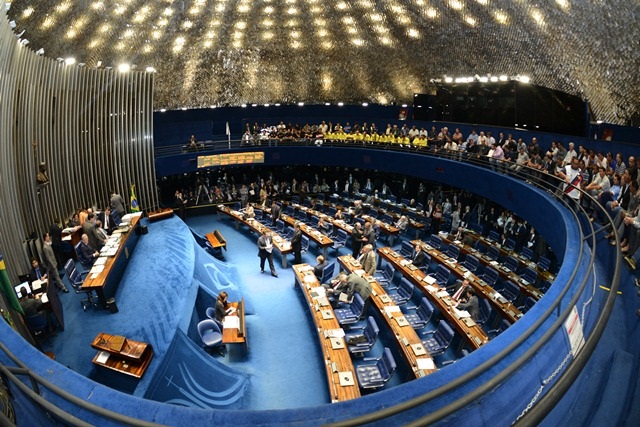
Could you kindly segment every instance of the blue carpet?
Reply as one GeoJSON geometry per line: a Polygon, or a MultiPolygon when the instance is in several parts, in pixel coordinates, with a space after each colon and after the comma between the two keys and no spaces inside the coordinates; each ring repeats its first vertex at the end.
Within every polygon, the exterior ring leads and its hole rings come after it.
{"type": "Polygon", "coordinates": [[[147,392],[146,398],[162,402],[191,407],[204,408],[244,409],[245,393],[247,386],[247,375],[241,374],[213,358],[198,346],[182,332],[178,330],[171,345],[166,354],[161,367],[156,374],[147,392]]]}

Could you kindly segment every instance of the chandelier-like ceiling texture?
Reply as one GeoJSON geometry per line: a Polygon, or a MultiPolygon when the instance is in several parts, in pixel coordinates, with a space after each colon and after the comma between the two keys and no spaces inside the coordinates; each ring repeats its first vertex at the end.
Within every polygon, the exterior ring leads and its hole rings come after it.
{"type": "Polygon", "coordinates": [[[410,102],[414,92],[426,93],[432,89],[430,81],[448,76],[528,75],[532,83],[587,97],[598,119],[620,124],[640,115],[640,2],[633,0],[548,0],[537,3],[523,0],[122,0],[15,0],[8,13],[33,50],[43,49],[48,57],[73,57],[88,67],[129,65],[138,71],[152,67],[156,70],[155,107],[168,109],[267,103],[371,102],[375,103],[410,102]]]}

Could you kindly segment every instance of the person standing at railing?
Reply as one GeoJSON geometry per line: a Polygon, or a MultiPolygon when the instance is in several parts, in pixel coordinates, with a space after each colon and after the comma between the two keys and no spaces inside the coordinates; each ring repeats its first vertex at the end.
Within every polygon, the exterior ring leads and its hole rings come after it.
{"type": "Polygon", "coordinates": [[[563,191],[566,196],[575,202],[579,204],[580,196],[579,188],[582,181],[582,175],[579,166],[579,162],[577,158],[573,158],[570,165],[565,166],[563,171],[557,173],[557,176],[565,181],[563,185],[563,191]]]}

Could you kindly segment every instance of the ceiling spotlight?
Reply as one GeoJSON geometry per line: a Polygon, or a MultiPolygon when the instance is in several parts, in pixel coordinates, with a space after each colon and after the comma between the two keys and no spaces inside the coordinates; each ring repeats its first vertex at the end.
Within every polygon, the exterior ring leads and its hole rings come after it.
{"type": "Polygon", "coordinates": [[[282,104],[278,103],[273,104],[277,107],[278,107],[282,104]]]}
{"type": "Polygon", "coordinates": [[[217,106],[215,105],[211,105],[210,108],[213,109],[217,108],[217,106]]]}
{"type": "Polygon", "coordinates": [[[164,108],[160,109],[160,112],[166,112],[166,110],[167,109],[164,108]]]}
{"type": "Polygon", "coordinates": [[[362,103],[363,108],[364,107],[367,107],[369,104],[366,102],[362,103]]]}
{"type": "Polygon", "coordinates": [[[17,38],[21,38],[22,36],[26,31],[27,30],[23,30],[18,34],[16,36],[17,38]]]}
{"type": "Polygon", "coordinates": [[[453,78],[451,77],[445,77],[445,82],[447,83],[451,83],[453,82],[453,78]]]}
{"type": "Polygon", "coordinates": [[[41,48],[40,49],[36,51],[36,54],[40,56],[43,56],[44,54],[44,50],[45,49],[41,48]]]}
{"type": "Polygon", "coordinates": [[[16,22],[13,20],[12,19],[9,23],[11,29],[17,28],[16,27],[16,22]]]}
{"type": "Polygon", "coordinates": [[[107,66],[103,68],[106,70],[111,70],[114,68],[111,66],[107,66]]]}
{"type": "Polygon", "coordinates": [[[520,82],[525,83],[530,83],[530,77],[528,76],[520,76],[520,82]]]}
{"type": "Polygon", "coordinates": [[[97,61],[96,66],[96,68],[98,68],[102,66],[102,61],[97,61]]]}
{"type": "Polygon", "coordinates": [[[268,107],[271,105],[269,103],[265,103],[264,106],[264,107],[268,107]]]}
{"type": "Polygon", "coordinates": [[[298,102],[298,106],[302,106],[300,107],[304,106],[304,103],[303,102],[298,102]]]}
{"type": "Polygon", "coordinates": [[[328,101],[327,103],[326,101],[325,106],[330,106],[331,105],[328,101]]]}
{"type": "Polygon", "coordinates": [[[27,39],[24,39],[20,40],[20,43],[23,45],[27,45],[29,44],[29,40],[27,39]]]}
{"type": "Polygon", "coordinates": [[[187,107],[182,107],[181,109],[182,111],[186,111],[187,109],[187,107]]]}
{"type": "Polygon", "coordinates": [[[499,75],[499,80],[502,81],[506,81],[508,80],[508,76],[506,75],[501,75],[500,77],[499,75]]]}
{"type": "Polygon", "coordinates": [[[152,73],[156,72],[156,69],[153,67],[147,67],[146,70],[146,72],[152,73]]]}
{"type": "Polygon", "coordinates": [[[252,107],[257,107],[257,105],[258,104],[254,103],[253,102],[252,107]]]}
{"type": "Polygon", "coordinates": [[[86,63],[78,63],[78,67],[85,67],[86,65],[86,63]]]}
{"type": "Polygon", "coordinates": [[[130,71],[131,67],[130,65],[126,63],[121,63],[123,64],[118,65],[118,71],[122,73],[125,73],[130,71]]]}
{"type": "Polygon", "coordinates": [[[402,104],[402,107],[405,108],[409,105],[406,104],[402,104]]]}
{"type": "Polygon", "coordinates": [[[481,77],[480,76],[479,81],[485,83],[489,81],[489,78],[485,76],[481,77]]]}
{"type": "Polygon", "coordinates": [[[71,65],[75,64],[76,61],[75,58],[69,57],[65,59],[65,64],[67,65],[71,65]]]}
{"type": "Polygon", "coordinates": [[[490,79],[491,82],[497,82],[499,80],[497,76],[492,76],[490,79]]]}
{"type": "Polygon", "coordinates": [[[60,57],[56,58],[56,59],[59,63],[64,62],[64,59],[60,57]]]}
{"type": "Polygon", "coordinates": [[[246,108],[247,106],[247,104],[241,104],[242,109],[243,108],[246,108]]]}

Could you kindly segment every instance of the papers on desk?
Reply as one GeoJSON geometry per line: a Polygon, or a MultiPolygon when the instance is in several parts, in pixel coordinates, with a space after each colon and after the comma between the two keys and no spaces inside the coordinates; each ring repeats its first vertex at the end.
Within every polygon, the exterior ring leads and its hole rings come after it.
{"type": "Polygon", "coordinates": [[[106,257],[100,257],[95,261],[94,266],[100,266],[105,264],[107,260],[106,257]]]}
{"type": "Polygon", "coordinates": [[[123,216],[121,220],[123,221],[121,222],[130,222],[133,218],[142,216],[142,212],[138,212],[136,213],[130,213],[123,216]]]}
{"type": "Polygon", "coordinates": [[[340,386],[351,386],[355,385],[355,384],[352,372],[347,371],[345,372],[339,372],[339,380],[340,386]]]}
{"type": "Polygon", "coordinates": [[[326,297],[321,297],[316,299],[317,303],[322,307],[325,307],[331,305],[326,297]]]}
{"type": "Polygon", "coordinates": [[[96,362],[101,364],[105,364],[109,358],[109,353],[105,351],[100,351],[96,359],[96,362]]]}
{"type": "Polygon", "coordinates": [[[302,272],[304,272],[313,271],[314,267],[309,265],[305,265],[301,267],[298,269],[302,272]]]}
{"type": "Polygon", "coordinates": [[[409,260],[408,260],[405,259],[400,261],[400,265],[404,267],[405,266],[411,263],[409,260]]]}
{"type": "Polygon", "coordinates": [[[454,265],[458,262],[454,259],[450,259],[445,262],[450,265],[454,265]]]}
{"type": "Polygon", "coordinates": [[[355,274],[362,277],[365,273],[366,272],[362,269],[356,269],[355,271],[354,269],[354,274],[355,274]]]}
{"type": "Polygon", "coordinates": [[[417,359],[417,367],[418,369],[427,370],[433,370],[435,369],[435,365],[433,359],[429,358],[421,358],[417,359]]]}
{"type": "MultiPolygon", "coordinates": [[[[303,281],[304,283],[309,284],[315,283],[317,280],[316,276],[313,274],[309,274],[304,276],[303,281]]],[[[324,295],[323,293],[322,295],[324,295]]],[[[313,298],[313,295],[312,296],[313,298]]]]}
{"type": "Polygon", "coordinates": [[[235,315],[231,315],[230,317],[229,315],[224,317],[223,322],[223,328],[226,329],[240,329],[240,326],[239,317],[235,315]]]}
{"type": "Polygon", "coordinates": [[[426,285],[425,288],[431,293],[436,293],[438,290],[439,289],[431,285],[426,285]]]}
{"type": "Polygon", "coordinates": [[[69,235],[62,237],[62,239],[60,240],[65,241],[69,241],[70,243],[71,239],[71,235],[69,233],[69,235]]]}
{"type": "Polygon", "coordinates": [[[93,274],[97,274],[101,273],[104,269],[104,265],[95,265],[91,268],[90,273],[93,274]]]}
{"type": "Polygon", "coordinates": [[[33,292],[34,291],[41,289],[43,284],[47,283],[41,280],[37,279],[33,281],[31,287],[33,292]]]}
{"type": "Polygon", "coordinates": [[[237,311],[235,307],[231,307],[226,310],[226,315],[230,315],[236,312],[237,311]]]}
{"type": "MultiPolygon", "coordinates": [[[[321,298],[326,296],[326,290],[323,286],[319,286],[311,289],[310,294],[313,299],[321,298]]],[[[315,276],[313,276],[314,280],[315,282],[315,276]]],[[[311,276],[306,276],[309,277],[311,276]]]]}
{"type": "Polygon", "coordinates": [[[341,328],[337,328],[339,329],[328,329],[324,331],[324,333],[325,337],[330,338],[341,338],[345,336],[345,331],[341,328]]]}
{"type": "Polygon", "coordinates": [[[429,285],[435,284],[436,280],[433,276],[431,276],[428,275],[424,277],[423,280],[425,282],[429,285]]]}
{"type": "Polygon", "coordinates": [[[397,305],[393,305],[391,306],[385,306],[384,309],[385,312],[388,317],[391,317],[393,312],[401,312],[400,307],[396,306],[397,305]]]}
{"type": "Polygon", "coordinates": [[[44,295],[43,293],[40,299],[43,304],[45,304],[49,302],[49,300],[47,294],[45,293],[44,295]]]}
{"type": "Polygon", "coordinates": [[[470,318],[470,314],[468,311],[464,310],[459,310],[456,308],[454,308],[455,312],[459,318],[463,319],[464,318],[470,318]]]}
{"type": "Polygon", "coordinates": [[[462,242],[458,240],[454,240],[453,243],[457,245],[460,245],[461,243],[462,242]]]}
{"type": "Polygon", "coordinates": [[[490,265],[494,266],[498,265],[498,262],[494,260],[495,261],[490,261],[490,265]]]}
{"type": "Polygon", "coordinates": [[[465,317],[461,319],[466,325],[468,327],[472,327],[476,326],[476,322],[470,317],[465,317]]]}
{"type": "Polygon", "coordinates": [[[448,292],[445,290],[441,290],[436,293],[436,296],[440,298],[447,297],[449,296],[448,292]]]}

